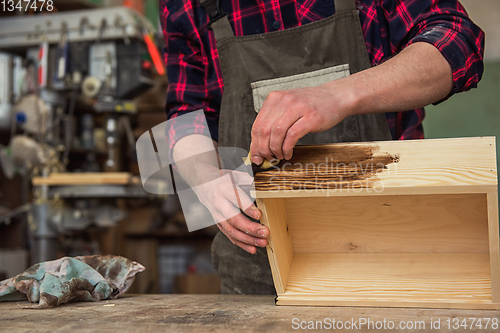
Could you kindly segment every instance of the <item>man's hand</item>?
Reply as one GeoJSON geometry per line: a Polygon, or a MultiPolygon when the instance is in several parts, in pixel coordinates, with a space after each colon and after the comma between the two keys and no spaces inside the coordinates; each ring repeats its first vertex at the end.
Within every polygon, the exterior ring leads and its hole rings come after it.
{"type": "Polygon", "coordinates": [[[265,101],[252,127],[252,140],[250,150],[253,163],[259,165],[264,159],[290,159],[295,145],[299,139],[309,133],[321,132],[334,126],[349,115],[386,112],[404,111],[422,107],[446,97],[453,87],[452,71],[449,64],[437,48],[425,42],[418,42],[407,47],[397,55],[382,64],[341,79],[335,80],[314,88],[305,88],[272,92],[265,101]]]}
{"type": "Polygon", "coordinates": [[[349,113],[348,96],[342,91],[332,91],[326,84],[316,87],[295,89],[271,92],[265,101],[252,127],[252,138],[250,150],[253,164],[261,165],[263,157],[270,161],[274,159],[288,159],[292,158],[293,148],[299,139],[309,133],[323,132],[341,122],[349,113]]]}
{"type": "Polygon", "coordinates": [[[267,239],[270,230],[265,226],[259,223],[251,221],[248,217],[241,213],[240,209],[255,220],[260,220],[262,214],[247,194],[240,187],[252,184],[253,178],[247,173],[221,169],[218,164],[214,149],[218,144],[206,136],[194,134],[181,139],[175,144],[173,155],[175,161],[181,164],[179,171],[188,184],[192,187],[201,203],[208,209],[221,231],[236,245],[253,255],[256,251],[256,246],[263,247],[267,245],[267,239]],[[213,151],[213,153],[205,153],[213,151]]]}
{"type": "Polygon", "coordinates": [[[240,186],[247,185],[251,185],[253,179],[248,173],[226,170],[222,170],[222,176],[210,182],[201,185],[197,187],[196,193],[200,201],[210,212],[217,223],[218,228],[230,239],[232,243],[252,254],[256,253],[256,246],[264,247],[268,244],[266,239],[269,235],[269,229],[261,224],[251,221],[247,216],[249,216],[256,220],[260,220],[262,214],[247,194],[242,190],[240,186]],[[240,209],[247,215],[241,214],[240,209]]]}

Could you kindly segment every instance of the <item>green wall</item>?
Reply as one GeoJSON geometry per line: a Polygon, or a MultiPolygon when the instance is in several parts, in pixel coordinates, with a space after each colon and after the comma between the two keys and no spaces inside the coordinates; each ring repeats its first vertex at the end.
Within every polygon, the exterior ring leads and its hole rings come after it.
{"type": "MultiPolygon", "coordinates": [[[[159,0],[143,0],[144,6],[144,16],[146,16],[156,29],[159,30],[159,0]]],[[[103,0],[87,0],[87,1],[99,6],[103,4],[103,0]]]]}
{"type": "Polygon", "coordinates": [[[497,136],[497,165],[499,164],[500,154],[500,61],[485,63],[485,68],[482,80],[479,83],[477,88],[467,92],[457,94],[453,96],[448,100],[436,106],[430,106],[426,108],[427,113],[423,124],[426,138],[441,138],[462,137],[485,136],[497,136]]]}
{"type": "Polygon", "coordinates": [[[145,15],[157,30],[160,31],[159,20],[159,4],[158,0],[146,0],[144,6],[144,13],[145,15]]]}

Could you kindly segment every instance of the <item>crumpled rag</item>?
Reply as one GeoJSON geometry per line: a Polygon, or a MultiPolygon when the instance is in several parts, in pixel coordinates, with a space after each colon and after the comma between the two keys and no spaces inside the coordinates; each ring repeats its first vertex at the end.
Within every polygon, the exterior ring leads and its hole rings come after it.
{"type": "Polygon", "coordinates": [[[120,295],[126,292],[134,281],[136,274],[145,270],[144,266],[136,262],[123,257],[110,255],[103,256],[96,255],[92,256],[64,257],[57,260],[39,263],[32,266],[22,273],[18,275],[0,282],[0,301],[10,301],[27,300],[38,304],[30,308],[43,308],[52,307],[69,302],[86,301],[98,301],[108,299],[115,299],[120,295]]]}

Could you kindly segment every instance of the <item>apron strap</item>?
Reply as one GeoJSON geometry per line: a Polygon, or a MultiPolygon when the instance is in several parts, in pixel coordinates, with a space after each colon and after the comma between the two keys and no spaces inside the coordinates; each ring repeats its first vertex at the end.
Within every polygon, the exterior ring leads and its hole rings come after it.
{"type": "Polygon", "coordinates": [[[210,20],[208,23],[208,28],[214,31],[215,38],[217,42],[223,39],[230,37],[235,37],[234,32],[231,26],[229,21],[228,16],[224,11],[220,5],[220,0],[201,0],[200,3],[202,7],[206,10],[209,16],[210,20]]]}
{"type": "Polygon", "coordinates": [[[354,0],[334,0],[335,6],[335,12],[337,13],[347,11],[357,10],[356,3],[356,1],[354,0]]]}

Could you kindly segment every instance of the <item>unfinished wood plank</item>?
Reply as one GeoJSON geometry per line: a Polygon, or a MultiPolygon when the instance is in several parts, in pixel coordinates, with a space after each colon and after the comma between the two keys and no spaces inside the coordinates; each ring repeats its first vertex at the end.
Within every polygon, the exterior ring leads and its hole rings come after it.
{"type": "Polygon", "coordinates": [[[465,303],[473,307],[475,303],[482,304],[492,304],[491,295],[491,280],[488,254],[475,254],[467,253],[445,254],[414,253],[400,254],[367,254],[296,254],[291,269],[285,294],[288,298],[293,296],[301,300],[327,296],[351,302],[353,306],[357,300],[362,304],[366,301],[385,302],[386,306],[400,302],[445,303],[465,303]]]}
{"type": "Polygon", "coordinates": [[[287,215],[283,199],[264,199],[266,200],[257,199],[257,206],[261,209],[262,213],[261,222],[270,229],[270,235],[268,238],[267,252],[271,268],[275,287],[278,294],[285,292],[286,287],[290,271],[294,256],[294,250],[287,224],[287,215]],[[274,221],[271,223],[268,221],[274,221]]]}
{"type": "Polygon", "coordinates": [[[272,197],[302,197],[379,195],[408,194],[467,193],[482,193],[491,192],[496,183],[495,137],[480,137],[478,138],[463,138],[403,141],[388,141],[368,143],[348,143],[324,145],[314,148],[310,146],[297,146],[294,150],[294,157],[289,161],[283,161],[274,169],[256,174],[254,196],[263,198],[272,197]]]}
{"type": "Polygon", "coordinates": [[[456,252],[488,253],[490,249],[488,239],[488,222],[486,194],[449,194],[447,195],[423,195],[351,197],[290,198],[284,199],[288,218],[288,224],[296,253],[329,253],[338,252],[349,253],[378,252],[401,253],[456,252]]]}
{"type": "Polygon", "coordinates": [[[420,311],[422,308],[431,309],[457,309],[480,310],[496,310],[500,309],[500,305],[491,303],[456,303],[440,301],[427,302],[425,301],[418,301],[412,302],[389,299],[378,299],[374,300],[365,298],[353,301],[349,300],[344,297],[326,296],[320,296],[322,295],[312,297],[295,295],[289,296],[285,294],[277,297],[276,301],[276,305],[300,306],[312,306],[316,307],[320,306],[329,307],[335,307],[336,311],[340,307],[349,307],[348,309],[355,307],[361,307],[365,310],[365,307],[372,307],[377,308],[374,310],[380,310],[380,308],[389,308],[393,309],[398,308],[419,308],[420,311]]]}
{"type": "Polygon", "coordinates": [[[500,302],[500,256],[499,225],[498,196],[498,192],[496,191],[487,194],[488,206],[489,232],[490,263],[491,271],[492,296],[493,302],[499,304],[500,302]]]}
{"type": "Polygon", "coordinates": [[[103,184],[114,185],[125,185],[130,182],[131,176],[129,172],[111,172],[109,173],[104,172],[100,173],[53,173],[48,176],[50,177],[33,177],[32,182],[33,186],[47,185],[51,186],[66,185],[99,185],[103,184]]]}

